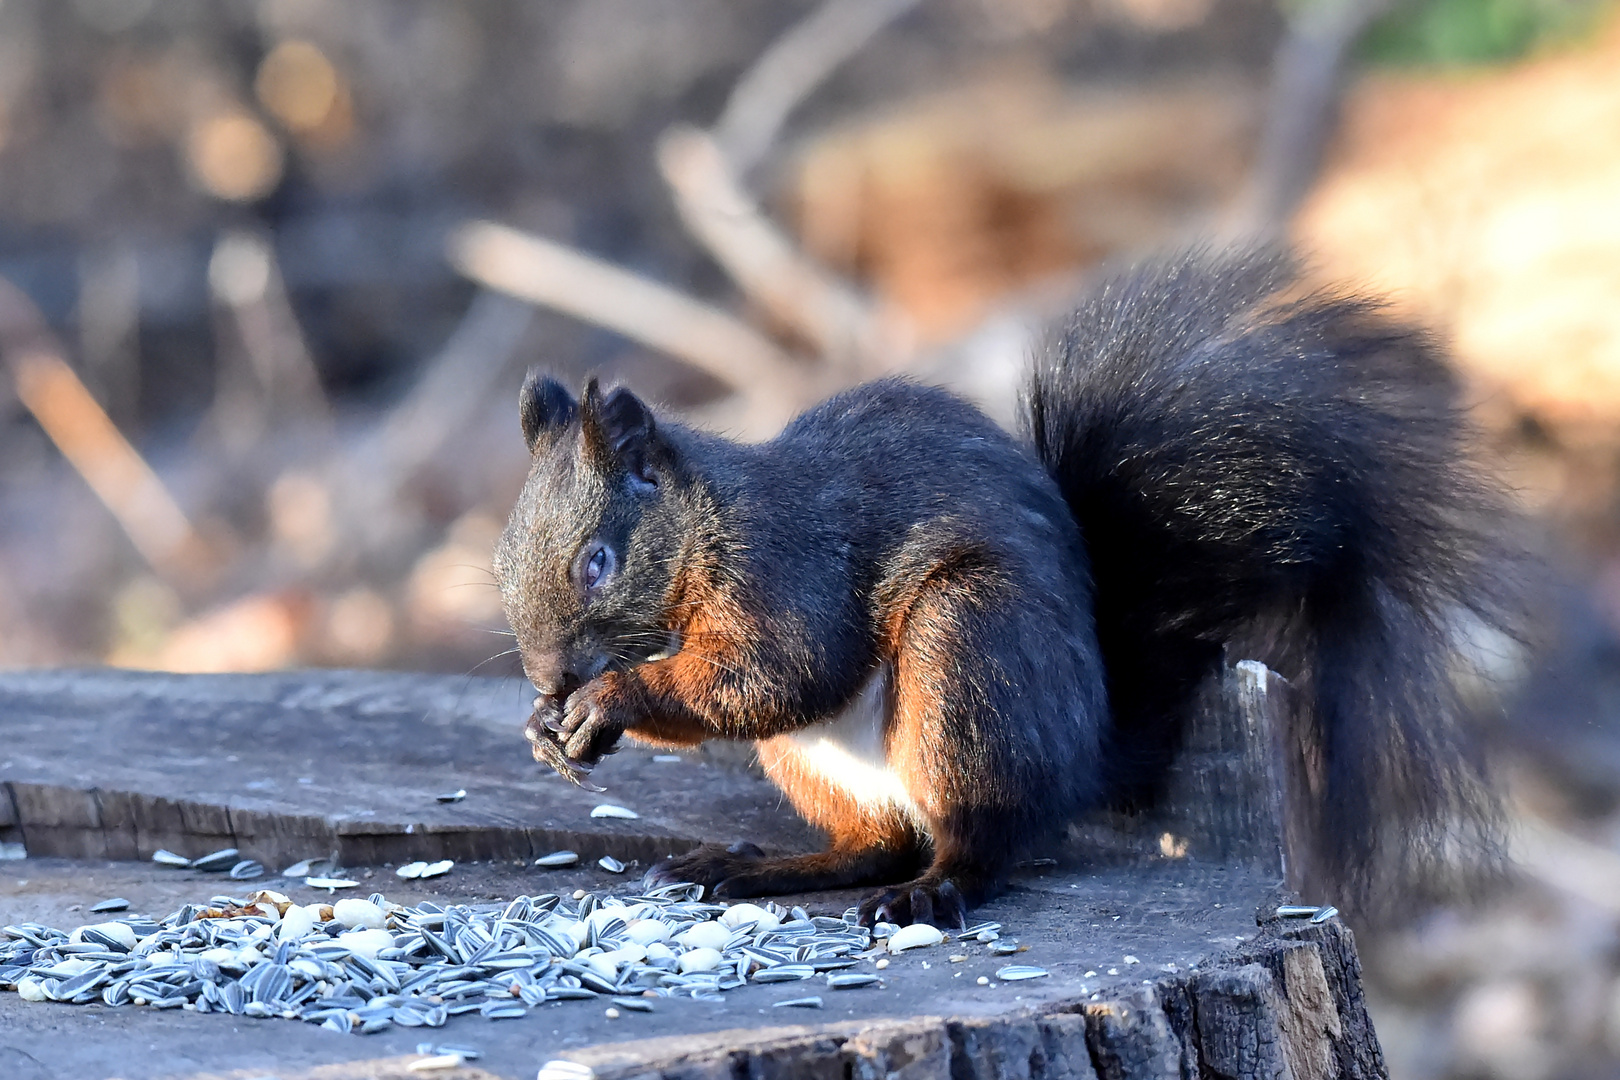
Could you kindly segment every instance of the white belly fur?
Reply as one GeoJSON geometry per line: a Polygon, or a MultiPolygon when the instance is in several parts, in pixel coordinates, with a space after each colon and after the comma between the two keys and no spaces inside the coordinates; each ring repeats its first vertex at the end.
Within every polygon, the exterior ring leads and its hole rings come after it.
{"type": "Polygon", "coordinates": [[[828,784],[844,791],[865,808],[890,810],[895,808],[914,818],[919,809],[886,759],[885,737],[892,707],[887,669],[881,669],[870,678],[847,707],[832,718],[788,735],[798,750],[803,767],[819,776],[828,784]]]}

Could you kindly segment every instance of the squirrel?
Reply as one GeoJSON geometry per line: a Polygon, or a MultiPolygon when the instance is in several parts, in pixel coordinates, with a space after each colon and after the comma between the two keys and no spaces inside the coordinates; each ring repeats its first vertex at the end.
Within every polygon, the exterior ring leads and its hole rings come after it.
{"type": "Polygon", "coordinates": [[[1018,437],[948,391],[890,377],[837,393],[761,444],[742,444],[661,418],[629,390],[587,383],[578,401],[557,380],[530,373],[519,400],[532,468],[494,556],[496,576],[527,675],[539,692],[526,731],[535,757],[580,785],[623,735],[666,747],[751,739],[766,774],[830,841],[822,853],[770,858],[753,844],[707,845],[653,867],[650,882],[699,882],[714,897],[745,897],[872,885],[861,919],[963,925],[967,911],[997,893],[1016,858],[1091,807],[1150,805],[1189,720],[1196,691],[1238,643],[1301,686],[1314,779],[1315,856],[1341,888],[1365,895],[1383,870],[1424,864],[1467,824],[1489,821],[1491,800],[1480,762],[1461,735],[1464,704],[1454,676],[1459,620],[1505,623],[1489,525],[1502,501],[1465,457],[1466,426],[1442,348],[1354,293],[1306,290],[1298,261],[1284,249],[1185,252],[1114,275],[1092,290],[1031,362],[1018,437]]]}

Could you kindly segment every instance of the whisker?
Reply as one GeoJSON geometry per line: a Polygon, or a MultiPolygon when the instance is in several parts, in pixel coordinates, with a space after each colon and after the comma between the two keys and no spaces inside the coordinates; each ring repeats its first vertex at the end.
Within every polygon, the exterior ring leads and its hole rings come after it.
{"type": "Polygon", "coordinates": [[[740,678],[746,677],[741,669],[701,652],[693,651],[690,655],[694,658],[707,663],[719,670],[740,678]]]}
{"type": "Polygon", "coordinates": [[[492,662],[505,657],[518,654],[521,651],[519,647],[515,647],[504,650],[489,657],[475,665],[464,674],[470,677],[486,665],[492,662]]]}
{"type": "MultiPolygon", "coordinates": [[[[625,654],[625,648],[639,646],[649,648],[662,647],[667,641],[666,636],[661,634],[640,635],[633,633],[619,638],[614,645],[603,649],[611,656],[624,663],[644,662],[639,657],[625,654]]],[[[743,679],[746,675],[743,669],[697,650],[685,648],[693,639],[688,637],[683,643],[682,655],[698,659],[725,673],[743,679]]]]}
{"type": "MultiPolygon", "coordinates": [[[[495,654],[475,665],[462,676],[462,685],[456,696],[455,702],[451,709],[452,715],[459,713],[466,696],[471,689],[475,677],[480,668],[494,661],[520,652],[519,647],[514,647],[495,654]]],[[[430,708],[422,714],[425,721],[433,714],[430,708]]]]}

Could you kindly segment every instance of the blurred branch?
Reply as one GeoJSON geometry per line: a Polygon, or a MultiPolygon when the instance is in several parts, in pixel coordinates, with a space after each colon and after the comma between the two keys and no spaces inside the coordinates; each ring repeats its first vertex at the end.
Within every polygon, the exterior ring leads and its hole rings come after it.
{"type": "Polygon", "coordinates": [[[331,495],[334,542],[326,546],[326,556],[352,569],[415,537],[415,504],[405,490],[424,468],[448,457],[451,441],[477,424],[501,376],[510,365],[533,321],[532,307],[499,293],[480,290],[437,355],[430,359],[406,396],[346,453],[332,456],[323,481],[331,495]]]}
{"type": "Polygon", "coordinates": [[[511,361],[533,321],[532,308],[501,294],[480,290],[438,355],[433,358],[410,392],[369,435],[367,441],[354,456],[365,478],[364,486],[390,499],[411,474],[436,457],[451,438],[469,427],[492,392],[499,377],[511,361]]]}
{"type": "Polygon", "coordinates": [[[789,114],[822,83],[832,71],[861,50],[873,37],[919,4],[921,0],[830,0],[778,38],[738,80],[713,131],[715,142],[738,174],[744,177],[764,159],[789,114]]]}
{"type": "Polygon", "coordinates": [[[1232,223],[1236,233],[1281,236],[1317,178],[1327,146],[1337,128],[1342,97],[1347,86],[1351,50],[1371,24],[1398,0],[1316,0],[1298,5],[1276,54],[1257,161],[1232,223]]]}
{"type": "Polygon", "coordinates": [[[868,299],[852,284],[817,263],[771,222],[744,188],[743,177],[763,160],[790,112],[837,68],[921,0],[829,0],[773,42],[738,80],[712,132],[678,126],[663,133],[656,159],[688,232],[721,264],[737,286],[771,318],[810,344],[845,380],[854,381],[886,368],[907,351],[905,324],[900,314],[868,299]]]}
{"type": "Polygon", "coordinates": [[[18,398],[117,521],[143,559],[163,577],[182,580],[196,577],[205,545],[158,476],[119,431],[68,364],[31,300],[8,282],[0,281],[0,347],[15,384],[18,398]]]}
{"type": "Polygon", "coordinates": [[[685,361],[717,377],[753,401],[759,413],[758,427],[767,431],[789,417],[807,379],[804,370],[773,343],[753,329],[721,311],[663,285],[557,243],[489,222],[474,222],[458,228],[449,241],[449,258],[459,271],[488,288],[589,321],[685,361]]]}
{"type": "Polygon", "coordinates": [[[1514,822],[1515,834],[1511,854],[1518,868],[1545,885],[1577,897],[1611,914],[1620,916],[1620,854],[1574,835],[1538,817],[1522,814],[1514,822]]]}
{"type": "Polygon", "coordinates": [[[140,388],[140,265],[134,249],[128,242],[90,248],[79,255],[79,294],[75,315],[78,332],[78,353],[88,386],[115,422],[136,418],[140,388]]]}
{"type": "Polygon", "coordinates": [[[822,355],[841,365],[869,361],[893,350],[893,315],[886,315],[842,279],[815,263],[769,220],[745,192],[713,138],[698,129],[683,127],[667,131],[659,142],[657,160],[662,174],[674,194],[683,224],[739,285],[767,314],[806,339],[822,355]]]}
{"type": "Polygon", "coordinates": [[[296,316],[291,307],[269,237],[245,230],[225,232],[216,243],[208,268],[209,289],[216,304],[228,312],[256,385],[225,385],[222,407],[232,415],[224,425],[227,431],[239,425],[247,431],[234,433],[239,440],[266,426],[271,415],[280,411],[329,430],[331,423],[330,408],[296,316]],[[245,412],[254,414],[248,423],[240,423],[245,412]]]}

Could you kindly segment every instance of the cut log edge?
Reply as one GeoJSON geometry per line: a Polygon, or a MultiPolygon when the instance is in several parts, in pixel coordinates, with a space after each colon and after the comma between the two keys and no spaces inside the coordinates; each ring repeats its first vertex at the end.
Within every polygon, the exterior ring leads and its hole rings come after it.
{"type": "Polygon", "coordinates": [[[941,1076],[970,1080],[1023,1076],[1108,1080],[1157,1080],[1192,1075],[1217,1075],[1237,1078],[1291,1076],[1298,1080],[1388,1080],[1383,1060],[1365,1005],[1353,936],[1340,922],[1297,928],[1273,920],[1255,939],[1194,969],[1136,987],[1108,987],[1091,994],[991,1016],[959,1017],[930,1016],[728,1031],[612,1044],[570,1052],[568,1060],[591,1067],[598,1080],[694,1080],[748,1075],[941,1076]]]}

